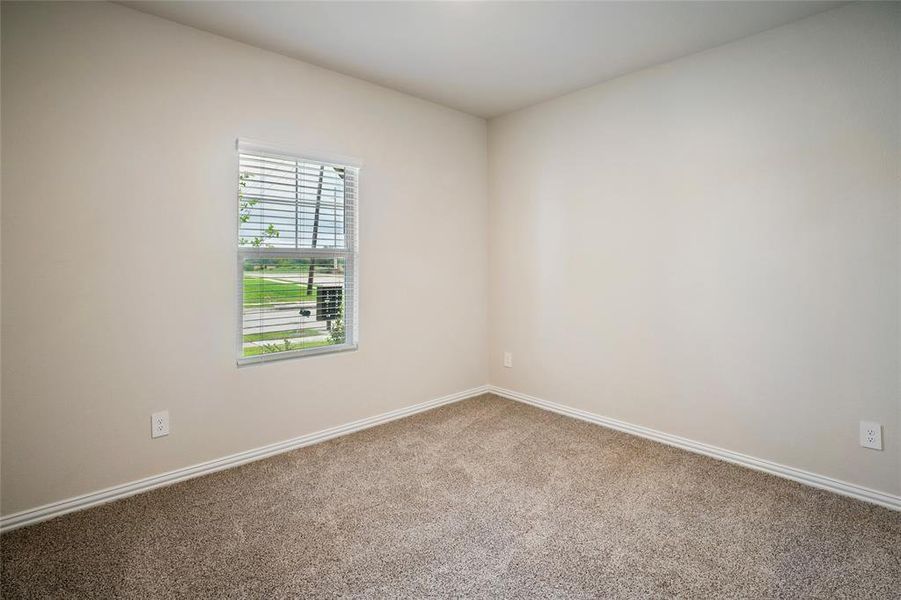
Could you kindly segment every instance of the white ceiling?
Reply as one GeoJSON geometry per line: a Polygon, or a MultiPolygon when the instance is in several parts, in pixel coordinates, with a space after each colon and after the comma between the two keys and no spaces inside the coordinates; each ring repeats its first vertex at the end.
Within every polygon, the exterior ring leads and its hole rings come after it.
{"type": "Polygon", "coordinates": [[[738,1],[714,2],[353,2],[184,1],[178,2],[128,1],[123,5],[389,87],[482,117],[492,117],[630,72],[729,42],[845,3],[821,1],[754,2],[738,1]]]}

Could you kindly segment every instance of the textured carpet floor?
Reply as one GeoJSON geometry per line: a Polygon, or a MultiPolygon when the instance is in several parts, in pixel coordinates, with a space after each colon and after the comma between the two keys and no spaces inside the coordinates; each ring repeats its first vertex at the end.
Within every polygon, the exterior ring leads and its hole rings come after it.
{"type": "Polygon", "coordinates": [[[1,537],[3,597],[254,598],[352,596],[378,598],[468,597],[743,598],[901,598],[901,514],[498,398],[485,395],[365,431],[12,532],[1,537]]]}

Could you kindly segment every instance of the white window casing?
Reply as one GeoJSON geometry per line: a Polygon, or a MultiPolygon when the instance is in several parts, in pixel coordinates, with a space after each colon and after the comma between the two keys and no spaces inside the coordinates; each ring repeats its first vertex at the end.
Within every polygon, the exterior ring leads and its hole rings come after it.
{"type": "Polygon", "coordinates": [[[360,167],[352,161],[329,161],[271,149],[260,144],[238,140],[237,221],[237,361],[240,365],[356,349],[358,336],[357,278],[358,274],[357,210],[360,167]]]}

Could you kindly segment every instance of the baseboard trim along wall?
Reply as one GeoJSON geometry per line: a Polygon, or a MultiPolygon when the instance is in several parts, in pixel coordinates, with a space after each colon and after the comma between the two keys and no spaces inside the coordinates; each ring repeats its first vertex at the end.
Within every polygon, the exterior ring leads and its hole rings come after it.
{"type": "Polygon", "coordinates": [[[892,509],[901,511],[901,497],[828,477],[735,452],[637,425],[548,401],[532,396],[489,384],[488,392],[509,399],[616,430],[645,438],[696,453],[795,481],[800,483],[892,509]]]}
{"type": "Polygon", "coordinates": [[[488,393],[578,419],[763,472],[895,510],[901,511],[901,497],[754,457],[563,405],[511,390],[492,385],[485,385],[360,420],[202,463],[0,517],[0,533],[162,487],[359,431],[451,403],[488,393]]]}
{"type": "Polygon", "coordinates": [[[160,487],[219,471],[366,429],[444,405],[480,395],[488,391],[488,386],[480,386],[410,406],[265,446],[135,481],[0,517],[0,532],[7,531],[141,493],[160,487]]]}

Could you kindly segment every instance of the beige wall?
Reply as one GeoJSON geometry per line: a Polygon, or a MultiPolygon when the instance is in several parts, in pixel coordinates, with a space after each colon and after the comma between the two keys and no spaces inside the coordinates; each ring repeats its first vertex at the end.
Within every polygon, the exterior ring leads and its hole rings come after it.
{"type": "Polygon", "coordinates": [[[103,4],[2,5],[2,278],[2,514],[12,512],[263,445],[460,391],[486,382],[486,123],[480,119],[115,5],[103,4]],[[360,348],[359,352],[235,368],[235,138],[240,136],[361,160],[360,348]],[[172,434],[156,441],[149,437],[149,414],[165,407],[171,412],[172,434]]]}
{"type": "Polygon", "coordinates": [[[893,493],[901,491],[899,354],[899,18],[897,5],[853,5],[493,120],[487,150],[484,120],[111,4],[2,4],[2,391],[0,513],[10,513],[366,417],[487,383],[893,493]],[[234,139],[239,136],[361,159],[361,349],[354,353],[235,368],[234,139]],[[857,421],[875,419],[885,426],[885,452],[857,446],[857,421]],[[172,414],[172,436],[151,441],[148,415],[166,407],[172,414]],[[514,352],[514,369],[501,368],[502,351],[514,352]]]}
{"type": "Polygon", "coordinates": [[[622,78],[494,120],[489,124],[490,383],[545,399],[892,493],[901,492],[901,430],[899,420],[899,107],[899,5],[851,5],[738,42],[622,78]],[[878,452],[858,447],[858,420],[878,420],[884,425],[885,451],[878,452]],[[514,368],[502,368],[502,351],[514,352],[514,368]]]}

